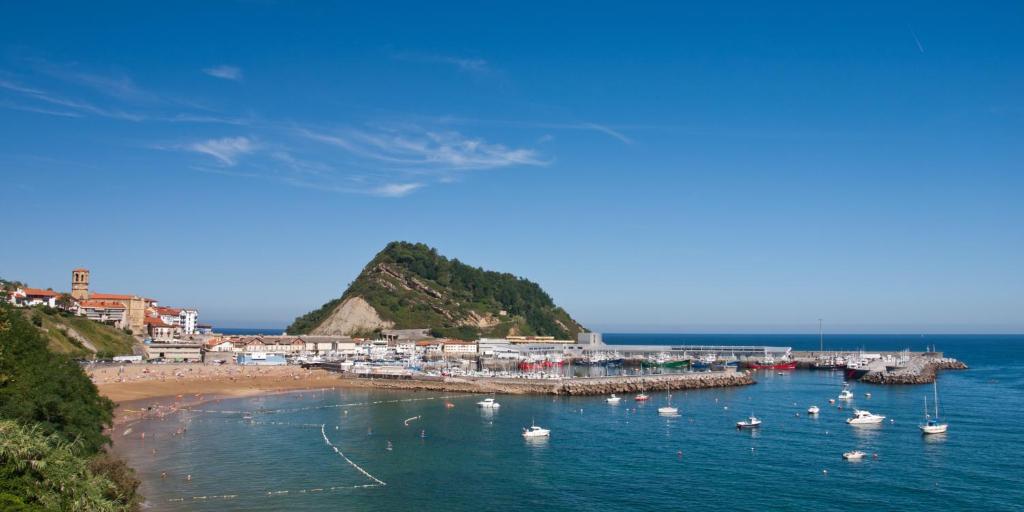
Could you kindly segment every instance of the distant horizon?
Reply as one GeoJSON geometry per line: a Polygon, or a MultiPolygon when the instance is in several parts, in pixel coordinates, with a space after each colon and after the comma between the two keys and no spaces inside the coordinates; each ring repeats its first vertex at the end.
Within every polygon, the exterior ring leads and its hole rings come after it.
{"type": "MultiPolygon", "coordinates": [[[[777,332],[753,331],[657,331],[617,330],[590,330],[601,334],[624,335],[682,335],[739,336],[818,336],[818,332],[795,331],[777,332]]],[[[858,336],[862,335],[895,336],[907,337],[916,336],[1024,336],[1024,332],[1018,331],[981,332],[977,331],[960,331],[956,332],[942,331],[927,332],[911,331],[896,332],[892,331],[868,331],[856,332],[845,331],[841,332],[824,332],[826,340],[829,336],[858,336]]],[[[286,332],[284,327],[253,327],[221,326],[214,323],[214,331],[221,330],[237,330],[286,332]]]]}

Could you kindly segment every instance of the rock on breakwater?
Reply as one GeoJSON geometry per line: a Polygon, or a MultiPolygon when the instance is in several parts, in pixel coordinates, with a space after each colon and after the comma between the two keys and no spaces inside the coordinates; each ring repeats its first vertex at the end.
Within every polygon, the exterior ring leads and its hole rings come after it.
{"type": "Polygon", "coordinates": [[[863,376],[860,381],[874,384],[901,385],[928,384],[935,381],[938,370],[967,369],[967,365],[959,360],[948,358],[934,358],[922,357],[920,358],[913,358],[907,367],[892,371],[872,372],[863,376]]]}
{"type": "Polygon", "coordinates": [[[382,389],[440,391],[449,392],[510,394],[534,394],[587,396],[650,391],[702,389],[749,385],[756,383],[747,372],[710,372],[704,373],[666,374],[660,375],[559,379],[454,378],[434,379],[381,379],[347,378],[347,383],[354,386],[382,389]]]}

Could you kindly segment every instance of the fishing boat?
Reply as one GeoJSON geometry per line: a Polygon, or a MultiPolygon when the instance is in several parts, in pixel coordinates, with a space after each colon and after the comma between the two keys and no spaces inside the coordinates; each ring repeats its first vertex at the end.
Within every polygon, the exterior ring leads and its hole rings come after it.
{"type": "Polygon", "coordinates": [[[846,419],[847,423],[851,425],[864,425],[879,424],[883,422],[886,416],[873,414],[865,410],[854,410],[854,416],[846,419]]]}
{"type": "Polygon", "coordinates": [[[852,400],[854,397],[854,395],[850,389],[848,384],[845,384],[843,390],[839,393],[838,399],[843,400],[852,400]]]}
{"type": "Polygon", "coordinates": [[[766,353],[765,356],[758,360],[751,362],[748,366],[753,369],[795,370],[797,366],[796,360],[786,359],[777,360],[772,356],[766,353]]]}
{"type": "Polygon", "coordinates": [[[494,398],[487,398],[482,401],[476,403],[477,406],[482,408],[489,409],[500,408],[500,403],[496,402],[494,398]]]}
{"type": "Polygon", "coordinates": [[[933,380],[935,416],[933,417],[928,414],[927,397],[925,395],[924,414],[924,424],[918,425],[923,435],[938,434],[946,433],[948,428],[948,424],[941,422],[939,417],[939,413],[937,391],[937,383],[933,380]]]}
{"type": "Polygon", "coordinates": [[[858,450],[853,450],[855,451],[851,451],[843,453],[842,458],[848,460],[859,460],[863,459],[866,455],[866,453],[858,450]]]}
{"type": "Polygon", "coordinates": [[[550,430],[537,426],[533,423],[529,428],[523,428],[522,436],[525,438],[533,438],[550,437],[550,430]]]}
{"type": "Polygon", "coordinates": [[[750,415],[747,420],[738,421],[736,424],[737,429],[741,429],[756,428],[761,425],[762,421],[753,415],[750,415]]]}
{"type": "Polygon", "coordinates": [[[691,365],[691,361],[688,359],[683,359],[681,360],[671,360],[663,363],[662,366],[665,368],[689,368],[691,365]]]}
{"type": "Polygon", "coordinates": [[[816,415],[820,413],[820,410],[818,406],[814,405],[812,405],[807,409],[807,413],[811,415],[816,415]]]}
{"type": "Polygon", "coordinates": [[[692,361],[691,366],[694,369],[708,369],[716,362],[718,358],[716,354],[707,354],[702,356],[697,359],[692,361]]]}
{"type": "Polygon", "coordinates": [[[610,404],[616,404],[620,403],[621,399],[622,398],[617,396],[613,393],[610,397],[606,398],[606,402],[610,404]]]}

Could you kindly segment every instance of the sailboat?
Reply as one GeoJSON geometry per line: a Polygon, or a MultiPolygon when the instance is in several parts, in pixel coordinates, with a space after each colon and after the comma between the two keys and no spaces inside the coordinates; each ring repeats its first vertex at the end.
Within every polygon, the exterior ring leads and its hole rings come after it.
{"type": "Polygon", "coordinates": [[[941,422],[939,416],[937,389],[937,379],[933,382],[935,414],[934,417],[930,416],[928,412],[927,400],[927,396],[925,396],[925,400],[924,415],[925,423],[918,426],[924,435],[946,433],[948,428],[948,424],[941,422]]]}
{"type": "Polygon", "coordinates": [[[669,394],[667,398],[667,405],[658,408],[658,413],[664,415],[674,415],[678,414],[678,408],[671,405],[671,394],[669,394]]]}

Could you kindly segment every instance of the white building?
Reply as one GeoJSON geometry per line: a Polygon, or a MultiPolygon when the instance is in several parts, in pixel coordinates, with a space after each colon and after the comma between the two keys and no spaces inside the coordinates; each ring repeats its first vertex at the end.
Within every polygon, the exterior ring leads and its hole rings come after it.
{"type": "Polygon", "coordinates": [[[59,294],[51,290],[46,290],[26,287],[24,288],[18,288],[10,295],[8,299],[11,304],[19,306],[29,306],[44,305],[52,308],[56,307],[56,299],[59,294]]]}
{"type": "Polygon", "coordinates": [[[446,355],[454,355],[458,356],[465,355],[475,355],[477,352],[477,346],[476,342],[469,341],[449,340],[444,340],[442,348],[442,352],[446,355]]]}

